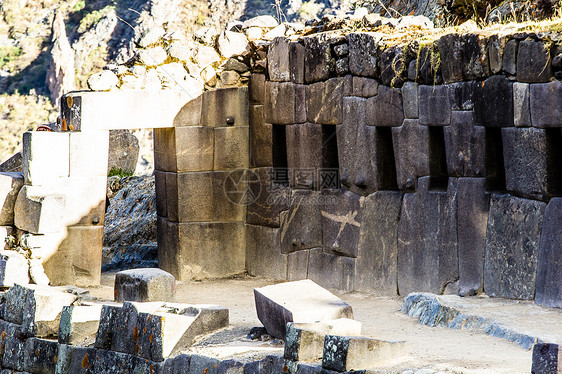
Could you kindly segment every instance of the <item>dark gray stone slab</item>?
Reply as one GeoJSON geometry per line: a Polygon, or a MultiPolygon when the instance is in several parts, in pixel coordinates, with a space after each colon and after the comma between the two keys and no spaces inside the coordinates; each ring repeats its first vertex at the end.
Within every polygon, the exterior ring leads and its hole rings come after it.
{"type": "Polygon", "coordinates": [[[550,49],[551,43],[542,41],[524,40],[519,43],[517,55],[517,71],[516,76],[518,81],[523,82],[534,83],[547,82],[552,78],[554,74],[551,62],[550,49]]]}
{"type": "Polygon", "coordinates": [[[303,123],[306,121],[305,92],[305,86],[296,84],[289,82],[271,82],[269,81],[265,83],[265,93],[264,114],[266,123],[288,125],[298,123],[303,123]]]}
{"type": "Polygon", "coordinates": [[[89,348],[73,346],[71,345],[61,344],[57,356],[57,360],[55,372],[57,374],[89,374],[94,373],[94,368],[96,356],[98,350],[95,348],[89,348]]]}
{"type": "Polygon", "coordinates": [[[502,129],[506,183],[507,190],[517,195],[545,201],[550,197],[559,193],[561,188],[560,184],[562,177],[559,165],[562,150],[556,147],[556,141],[560,136],[549,135],[545,129],[527,128],[513,128],[511,129],[502,129]]]}
{"type": "Polygon", "coordinates": [[[505,194],[492,194],[491,200],[486,243],[486,251],[484,275],[484,290],[489,296],[519,299],[533,299],[535,289],[540,236],[544,212],[546,203],[521,198],[505,194]]]}
{"type": "Polygon", "coordinates": [[[292,190],[291,203],[289,210],[281,213],[280,218],[280,226],[281,230],[280,237],[282,253],[288,253],[299,250],[320,247],[322,246],[322,229],[320,205],[320,192],[307,190],[292,190]]]}
{"type": "Polygon", "coordinates": [[[514,125],[517,127],[530,127],[532,123],[531,121],[530,102],[530,91],[529,84],[525,83],[516,82],[513,84],[514,116],[514,125]]]}
{"type": "Polygon", "coordinates": [[[350,79],[342,78],[333,78],[326,81],[312,84],[306,86],[306,102],[307,120],[312,123],[321,124],[328,124],[337,125],[342,123],[342,101],[344,94],[348,94],[351,89],[351,84],[350,79]]]}
{"type": "Polygon", "coordinates": [[[418,84],[413,82],[407,82],[403,84],[401,91],[403,98],[404,113],[404,117],[410,119],[417,119],[419,115],[418,96],[418,84]]]}
{"type": "Polygon", "coordinates": [[[458,34],[449,34],[440,38],[437,44],[441,58],[441,68],[444,82],[449,83],[458,82],[463,80],[463,66],[461,42],[460,35],[458,34]]]}
{"type": "Polygon", "coordinates": [[[475,126],[473,114],[471,111],[452,111],[451,116],[451,125],[444,128],[444,135],[446,154],[447,170],[449,176],[465,176],[469,177],[486,175],[486,148],[485,127],[475,126]]]}
{"type": "Polygon", "coordinates": [[[317,124],[307,123],[305,124],[298,124],[286,127],[287,161],[287,166],[293,175],[290,181],[291,187],[296,188],[312,189],[317,185],[316,174],[322,167],[322,126],[317,124]]]}
{"type": "Polygon", "coordinates": [[[246,222],[250,224],[273,227],[279,227],[280,223],[279,215],[281,211],[288,210],[291,196],[290,189],[276,182],[281,177],[287,175],[288,169],[260,168],[250,170],[255,174],[256,183],[252,183],[248,191],[251,192],[251,199],[249,197],[246,214],[246,222]]]}
{"type": "Polygon", "coordinates": [[[399,126],[402,124],[404,117],[402,95],[399,89],[393,88],[386,86],[380,85],[378,89],[378,95],[368,99],[367,104],[367,124],[374,126],[382,126],[386,127],[399,126]]]}
{"type": "Polygon", "coordinates": [[[392,48],[387,48],[382,52],[380,60],[380,78],[383,85],[393,87],[401,87],[407,76],[408,63],[406,55],[402,47],[396,47],[392,48]]]}
{"type": "Polygon", "coordinates": [[[539,84],[530,84],[530,101],[531,121],[534,127],[544,128],[555,127],[562,127],[562,81],[554,81],[554,82],[539,84]]]}
{"type": "Polygon", "coordinates": [[[562,367],[562,363],[561,361],[562,353],[559,345],[551,343],[537,343],[533,346],[532,359],[532,363],[531,374],[559,374],[562,367]]]}
{"type": "Polygon", "coordinates": [[[562,198],[552,198],[546,207],[543,222],[538,261],[538,267],[536,289],[535,300],[536,304],[552,307],[562,308],[562,231],[559,226],[562,221],[562,198]]]}
{"type": "Polygon", "coordinates": [[[299,250],[301,251],[292,252],[287,255],[287,280],[292,281],[307,279],[308,272],[309,258],[310,250],[299,250]]]}
{"type": "Polygon", "coordinates": [[[305,47],[299,42],[291,42],[289,46],[289,53],[290,73],[291,81],[295,83],[303,84],[305,80],[305,67],[304,67],[306,51],[305,47]]]}
{"type": "Polygon", "coordinates": [[[430,170],[429,153],[430,155],[429,130],[427,126],[421,126],[418,120],[405,119],[402,126],[393,128],[392,135],[396,168],[397,182],[399,190],[414,190],[416,185],[417,178],[423,176],[429,175],[430,170]]]}
{"type": "Polygon", "coordinates": [[[491,72],[490,70],[487,46],[487,39],[476,34],[465,34],[461,36],[463,73],[464,80],[470,80],[481,79],[490,76],[491,72]]]}
{"type": "Polygon", "coordinates": [[[490,194],[485,191],[486,178],[458,178],[457,200],[458,240],[459,272],[459,294],[462,296],[469,296],[475,294],[483,289],[483,283],[484,260],[486,241],[486,233],[488,221],[490,198],[490,194]]]}
{"type": "Polygon", "coordinates": [[[195,354],[191,356],[189,369],[188,374],[197,374],[201,373],[210,374],[219,374],[219,368],[220,360],[213,358],[195,354]]]}
{"type": "Polygon", "coordinates": [[[378,59],[377,55],[378,43],[380,36],[376,34],[368,33],[351,33],[347,35],[349,43],[349,65],[351,74],[359,76],[370,77],[376,77],[378,74],[378,59]]]}
{"type": "Polygon", "coordinates": [[[361,226],[355,268],[354,290],[364,291],[386,296],[397,294],[397,237],[400,212],[402,201],[402,193],[397,191],[378,191],[366,197],[363,205],[361,226]]]}
{"type": "Polygon", "coordinates": [[[320,34],[315,35],[303,38],[305,51],[304,66],[304,75],[306,83],[311,83],[326,80],[335,72],[335,59],[332,58],[331,53],[331,47],[327,35],[320,34]]]}
{"type": "Polygon", "coordinates": [[[96,357],[95,363],[93,367],[92,373],[96,374],[109,373],[119,373],[128,374],[133,372],[134,364],[134,356],[125,353],[117,352],[109,350],[98,350],[96,357]]]}
{"type": "Polygon", "coordinates": [[[249,88],[249,100],[250,104],[263,104],[265,96],[265,74],[251,74],[248,86],[249,88]]]}
{"type": "Polygon", "coordinates": [[[224,360],[219,363],[218,370],[218,374],[244,374],[244,363],[233,359],[228,359],[230,360],[224,360]]]}
{"type": "Polygon", "coordinates": [[[250,167],[265,167],[273,165],[273,155],[272,151],[273,147],[272,130],[272,125],[264,122],[264,105],[251,105],[250,108],[249,146],[250,156],[250,167]]]}
{"type": "Polygon", "coordinates": [[[513,92],[512,83],[504,77],[497,75],[487,79],[482,83],[475,86],[474,101],[474,114],[477,125],[491,127],[509,127],[513,126],[514,111],[513,106],[513,92]]]}
{"type": "Polygon", "coordinates": [[[451,110],[456,111],[470,111],[474,109],[474,96],[475,86],[479,83],[475,81],[470,81],[468,82],[459,82],[450,84],[449,87],[451,110]]]}
{"type": "Polygon", "coordinates": [[[166,217],[168,216],[167,207],[167,201],[166,178],[166,172],[161,171],[157,170],[154,170],[155,183],[156,201],[156,210],[158,216],[166,217]]]}
{"type": "Polygon", "coordinates": [[[440,53],[434,45],[430,45],[422,48],[419,52],[416,60],[415,69],[415,81],[420,84],[429,85],[437,85],[443,83],[443,79],[441,74],[442,68],[442,62],[440,58],[440,53]]]}
{"type": "Polygon", "coordinates": [[[366,97],[364,98],[371,97],[377,95],[378,91],[378,87],[379,85],[378,81],[374,79],[354,76],[352,78],[352,89],[351,96],[366,97]]]}
{"type": "Polygon", "coordinates": [[[398,290],[400,295],[406,295],[411,292],[420,291],[442,294],[447,285],[458,280],[457,209],[457,181],[453,178],[449,178],[447,191],[429,190],[430,177],[419,178],[416,192],[404,195],[398,230],[398,290]]]}
{"type": "Polygon", "coordinates": [[[285,37],[276,37],[270,43],[267,54],[268,70],[269,79],[272,81],[284,82],[290,81],[290,61],[289,63],[290,56],[289,52],[290,40],[285,37]]]}
{"type": "Polygon", "coordinates": [[[353,290],[353,285],[355,270],[355,259],[353,258],[335,255],[330,253],[326,253],[320,248],[315,248],[310,250],[308,273],[308,278],[314,281],[324,287],[348,291],[353,290]]]}
{"type": "Polygon", "coordinates": [[[424,85],[420,85],[419,90],[419,117],[421,125],[436,126],[445,126],[450,124],[451,110],[449,91],[449,87],[446,85],[430,86],[424,85]]]}
{"type": "Polygon", "coordinates": [[[491,35],[488,39],[487,49],[488,57],[491,73],[496,74],[500,73],[502,68],[503,56],[503,52],[505,48],[506,41],[506,37],[501,37],[497,35],[491,35]]]}
{"type": "Polygon", "coordinates": [[[24,357],[26,342],[29,336],[22,328],[20,325],[15,324],[3,321],[0,321],[0,325],[2,328],[2,335],[5,337],[0,344],[0,351],[2,355],[1,367],[23,371],[24,369],[24,357]]]}
{"type": "Polygon", "coordinates": [[[132,374],[161,374],[162,370],[163,363],[156,362],[139,357],[134,356],[132,365],[132,374]]]}
{"type": "Polygon", "coordinates": [[[54,373],[57,363],[57,358],[59,347],[57,340],[50,340],[35,338],[31,338],[26,341],[24,356],[24,370],[31,373],[42,374],[47,374],[54,373]]]}
{"type": "Polygon", "coordinates": [[[361,196],[349,191],[341,190],[324,190],[322,193],[322,204],[321,211],[322,219],[323,247],[325,252],[350,257],[356,257],[362,220],[361,216],[362,200],[361,196]]]}
{"type": "Polygon", "coordinates": [[[162,365],[159,372],[161,374],[182,374],[189,373],[190,363],[191,359],[191,355],[186,354],[182,354],[173,358],[167,359],[162,365]]]}
{"type": "Polygon", "coordinates": [[[279,229],[270,227],[251,225],[247,225],[246,233],[247,237],[246,242],[246,269],[248,273],[253,276],[260,276],[280,280],[285,280],[287,276],[287,255],[281,253],[279,229]]]}
{"type": "Polygon", "coordinates": [[[502,70],[509,75],[514,76],[517,72],[517,57],[519,41],[515,39],[510,39],[506,44],[503,55],[502,66],[502,70]]]}

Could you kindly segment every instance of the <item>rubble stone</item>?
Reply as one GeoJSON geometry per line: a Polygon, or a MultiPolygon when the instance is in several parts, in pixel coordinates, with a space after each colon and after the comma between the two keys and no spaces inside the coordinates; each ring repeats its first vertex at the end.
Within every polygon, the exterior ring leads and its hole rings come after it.
{"type": "Polygon", "coordinates": [[[175,278],[170,274],[160,269],[148,268],[140,268],[121,271],[116,274],[114,287],[115,301],[119,302],[128,301],[148,302],[151,301],[169,301],[173,299],[175,295],[175,278]]]}

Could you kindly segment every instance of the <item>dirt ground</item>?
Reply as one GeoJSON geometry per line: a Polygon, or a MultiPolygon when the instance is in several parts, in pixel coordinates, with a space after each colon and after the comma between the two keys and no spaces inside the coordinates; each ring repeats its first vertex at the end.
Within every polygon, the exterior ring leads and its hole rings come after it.
{"type": "MultiPolygon", "coordinates": [[[[384,340],[406,340],[410,357],[406,360],[395,363],[384,372],[400,373],[408,369],[429,369],[451,373],[481,374],[518,373],[530,373],[532,353],[509,341],[466,330],[454,330],[443,327],[429,327],[418,324],[417,320],[406,315],[399,310],[402,301],[401,297],[376,297],[362,293],[344,293],[331,290],[353,307],[355,319],[361,322],[363,335],[384,340]]],[[[187,351],[222,358],[235,358],[243,360],[257,359],[268,354],[282,354],[282,342],[272,341],[261,342],[251,341],[245,338],[250,328],[261,325],[256,314],[252,289],[275,283],[271,280],[251,277],[242,277],[232,279],[195,282],[178,282],[176,302],[195,304],[217,304],[230,308],[230,327],[204,338],[187,351]]],[[[464,311],[479,313],[510,327],[514,325],[529,331],[535,329],[537,334],[548,334],[551,339],[562,340],[562,311],[538,307],[531,303],[506,300],[473,298],[461,303],[464,311]]],[[[89,289],[92,295],[105,300],[111,300],[113,293],[114,274],[104,273],[101,287],[89,289]]]]}

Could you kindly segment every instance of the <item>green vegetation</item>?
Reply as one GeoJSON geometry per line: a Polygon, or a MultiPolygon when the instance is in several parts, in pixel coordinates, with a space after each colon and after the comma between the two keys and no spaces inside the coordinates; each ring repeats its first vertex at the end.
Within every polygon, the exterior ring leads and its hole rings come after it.
{"type": "Polygon", "coordinates": [[[13,61],[18,57],[21,55],[21,48],[13,46],[1,46],[0,49],[0,68],[4,68],[4,66],[13,61]]]}
{"type": "Polygon", "coordinates": [[[114,5],[109,5],[99,10],[95,10],[91,12],[86,14],[80,21],[78,32],[83,33],[93,26],[94,26],[104,17],[111,12],[116,10],[114,5]]]}
{"type": "Polygon", "coordinates": [[[108,176],[109,177],[114,177],[112,176],[123,177],[129,177],[133,176],[133,172],[120,169],[121,168],[113,168],[109,171],[108,176]]]}

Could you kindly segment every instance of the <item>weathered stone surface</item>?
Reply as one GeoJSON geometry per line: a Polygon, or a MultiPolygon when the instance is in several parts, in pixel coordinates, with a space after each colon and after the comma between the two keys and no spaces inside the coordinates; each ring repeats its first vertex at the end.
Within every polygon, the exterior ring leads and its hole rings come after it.
{"type": "Polygon", "coordinates": [[[530,101],[531,121],[534,127],[544,128],[555,127],[562,127],[562,81],[555,81],[550,83],[538,84],[530,84],[530,101]]]}
{"type": "Polygon", "coordinates": [[[291,42],[289,46],[289,53],[290,73],[291,81],[295,83],[302,84],[305,82],[305,61],[306,51],[305,47],[301,44],[297,42],[291,42]]]}
{"type": "Polygon", "coordinates": [[[306,112],[305,99],[306,97],[304,85],[299,85],[288,82],[268,82],[265,83],[265,103],[264,110],[265,120],[267,123],[288,125],[298,123],[304,123],[306,120],[306,112]]]}
{"type": "Polygon", "coordinates": [[[256,169],[251,169],[251,174],[255,176],[256,183],[250,183],[248,191],[249,195],[246,216],[246,223],[251,224],[273,227],[279,227],[280,223],[279,215],[281,211],[288,210],[291,196],[290,188],[279,185],[275,183],[275,169],[271,168],[258,168],[256,169]]]}
{"type": "Polygon", "coordinates": [[[3,353],[1,367],[12,369],[19,371],[24,371],[24,359],[26,340],[30,335],[20,326],[16,324],[0,321],[0,326],[2,327],[2,331],[7,338],[4,339],[1,346],[3,348],[2,353],[3,353]]]}
{"type": "Polygon", "coordinates": [[[493,74],[497,74],[501,72],[503,59],[503,53],[505,48],[506,42],[506,37],[500,37],[497,35],[491,35],[488,40],[487,51],[491,73],[493,74]]]}
{"type": "Polygon", "coordinates": [[[530,95],[529,84],[516,82],[513,85],[514,114],[514,125],[517,127],[530,127],[531,125],[530,99],[530,95]]]}
{"type": "Polygon", "coordinates": [[[215,358],[207,357],[195,354],[196,355],[191,355],[189,370],[188,374],[206,373],[207,374],[219,374],[218,368],[221,361],[215,358]]]}
{"type": "Polygon", "coordinates": [[[308,271],[308,278],[324,287],[347,291],[353,290],[355,274],[355,259],[324,252],[321,248],[315,248],[310,250],[308,271]]]}
{"type": "Polygon", "coordinates": [[[323,204],[321,208],[323,241],[323,248],[325,252],[350,257],[356,257],[359,239],[359,234],[362,222],[362,207],[363,199],[361,196],[345,190],[322,190],[323,204]]]}
{"type": "Polygon", "coordinates": [[[114,293],[115,301],[119,302],[128,301],[148,302],[151,301],[168,301],[173,300],[175,293],[175,278],[170,274],[160,269],[150,268],[138,268],[118,272],[115,278],[114,293]]]}
{"type": "Polygon", "coordinates": [[[441,66],[444,83],[449,83],[458,82],[463,80],[463,70],[462,47],[462,43],[459,34],[449,34],[440,38],[437,44],[442,61],[441,66]]]}
{"type": "Polygon", "coordinates": [[[403,97],[404,117],[410,119],[417,119],[419,115],[418,96],[418,84],[413,82],[406,82],[402,87],[401,91],[403,97]]]}
{"type": "Polygon", "coordinates": [[[217,369],[219,374],[244,374],[244,363],[236,360],[234,359],[230,359],[228,360],[224,360],[220,362],[217,369]]]}
{"type": "Polygon", "coordinates": [[[472,80],[487,77],[491,74],[487,48],[487,40],[485,37],[475,34],[466,34],[461,35],[462,51],[463,76],[465,80],[472,80]]]}
{"type": "Polygon", "coordinates": [[[14,225],[14,209],[18,194],[22,187],[24,182],[24,179],[22,173],[16,172],[0,172],[0,225],[14,225]]]}
{"type": "Polygon", "coordinates": [[[474,109],[474,93],[475,87],[478,83],[475,81],[471,81],[467,82],[458,82],[448,85],[449,89],[451,109],[454,111],[461,111],[465,110],[470,111],[474,109]]]}
{"type": "Polygon", "coordinates": [[[486,253],[484,275],[484,292],[493,297],[501,297],[519,299],[533,299],[535,290],[540,235],[546,203],[521,198],[505,194],[492,194],[491,200],[486,242],[486,253]]]}
{"type": "Polygon", "coordinates": [[[96,356],[98,350],[95,348],[91,348],[79,347],[71,345],[61,344],[59,350],[57,357],[57,362],[55,372],[57,374],[90,373],[94,372],[94,368],[96,356]]]}
{"type": "Polygon", "coordinates": [[[474,100],[474,115],[477,125],[491,127],[509,127],[513,126],[514,111],[513,102],[513,83],[500,75],[496,75],[487,79],[481,84],[475,85],[474,100]]]}
{"type": "Polygon", "coordinates": [[[306,104],[307,120],[312,123],[321,124],[328,124],[337,125],[342,123],[342,101],[343,97],[349,89],[349,82],[344,78],[333,78],[323,82],[315,83],[306,86],[306,104]]]}
{"type": "Polygon", "coordinates": [[[271,42],[269,46],[267,55],[269,79],[272,81],[281,82],[286,82],[290,81],[290,55],[289,51],[291,40],[285,37],[276,37],[271,42]]]}
{"type": "Polygon", "coordinates": [[[58,341],[62,344],[70,344],[77,345],[96,336],[99,324],[102,306],[101,304],[94,304],[90,305],[64,306],[61,313],[58,335],[58,341]]]}
{"type": "Polygon", "coordinates": [[[31,373],[43,374],[54,373],[56,367],[59,345],[57,341],[35,338],[31,338],[26,341],[24,355],[24,370],[31,373]]]}
{"type": "Polygon", "coordinates": [[[247,225],[246,231],[247,235],[246,244],[247,242],[246,253],[246,269],[248,273],[253,276],[259,276],[281,280],[285,280],[287,273],[287,255],[281,253],[279,234],[279,229],[275,228],[253,225],[247,225]]]}
{"type": "Polygon", "coordinates": [[[421,49],[417,55],[417,59],[410,63],[408,75],[412,77],[415,82],[426,85],[436,85],[444,83],[441,74],[442,66],[439,52],[433,44],[425,47],[420,47],[421,49]]]}
{"type": "Polygon", "coordinates": [[[167,207],[167,199],[166,176],[167,173],[159,170],[154,170],[155,187],[156,203],[156,211],[158,216],[166,217],[168,216],[167,207]]]}
{"type": "Polygon", "coordinates": [[[213,127],[238,126],[249,126],[249,115],[248,111],[249,103],[248,87],[231,87],[207,91],[203,94],[201,112],[205,114],[201,118],[201,125],[213,127]]]}
{"type": "Polygon", "coordinates": [[[516,77],[519,82],[537,83],[538,82],[548,82],[553,76],[553,69],[551,64],[550,47],[550,43],[546,43],[542,41],[524,40],[519,43],[517,54],[517,70],[516,77]]]}
{"type": "Polygon", "coordinates": [[[377,49],[380,36],[374,33],[351,33],[347,35],[349,43],[349,66],[351,74],[359,76],[370,77],[375,77],[378,73],[378,64],[377,49]]]}
{"type": "Polygon", "coordinates": [[[442,294],[447,285],[458,280],[457,211],[457,180],[449,178],[447,191],[430,190],[430,177],[419,178],[416,192],[404,195],[398,231],[398,289],[400,295],[406,295],[411,292],[418,291],[424,291],[442,294]]]}
{"type": "Polygon", "coordinates": [[[5,287],[11,287],[15,284],[24,285],[29,283],[29,272],[27,259],[21,254],[13,250],[0,250],[0,286],[5,287]]]}
{"type": "Polygon", "coordinates": [[[510,39],[506,44],[503,55],[502,68],[504,72],[512,76],[516,75],[517,71],[517,58],[519,41],[515,39],[510,39]]]}
{"type": "Polygon", "coordinates": [[[202,279],[210,277],[227,277],[244,272],[245,263],[246,234],[244,224],[240,222],[194,223],[177,223],[161,218],[158,222],[158,236],[167,238],[159,240],[158,253],[159,267],[171,273],[179,281],[194,279],[202,279]],[[202,246],[206,248],[204,252],[199,250],[202,246]],[[226,249],[224,243],[228,243],[226,249]]]}
{"type": "Polygon", "coordinates": [[[341,183],[351,191],[363,195],[367,195],[379,189],[392,189],[395,184],[395,172],[392,158],[393,154],[390,137],[384,137],[384,130],[367,125],[366,111],[369,99],[349,97],[344,99],[344,123],[338,127],[337,132],[338,151],[341,183]]]}
{"type": "Polygon", "coordinates": [[[103,226],[72,226],[67,228],[67,236],[59,245],[56,252],[44,262],[45,272],[53,285],[58,285],[73,284],[79,286],[86,286],[99,285],[101,274],[101,263],[103,240],[103,226]]]}
{"type": "Polygon", "coordinates": [[[217,47],[221,55],[226,58],[229,58],[236,55],[245,55],[250,52],[250,48],[249,43],[245,35],[242,33],[224,30],[219,36],[217,40],[217,47]]]}
{"type": "Polygon", "coordinates": [[[186,354],[182,354],[173,358],[167,359],[162,364],[161,369],[159,373],[164,374],[180,374],[188,372],[190,365],[191,357],[193,356],[186,354]]]}
{"type": "Polygon", "coordinates": [[[134,356],[127,354],[119,352],[108,350],[98,350],[96,353],[95,362],[93,365],[93,373],[101,373],[120,372],[122,369],[127,374],[127,370],[123,368],[132,368],[134,365],[134,356]]]}
{"type": "Polygon", "coordinates": [[[322,125],[307,123],[286,126],[287,164],[287,165],[292,174],[289,183],[293,188],[303,189],[310,189],[317,188],[318,184],[318,179],[316,176],[322,167],[323,160],[322,155],[322,125]]]}
{"type": "Polygon", "coordinates": [[[301,251],[292,252],[287,255],[287,281],[293,281],[307,279],[309,262],[309,258],[310,250],[299,250],[301,251]]]}
{"type": "Polygon", "coordinates": [[[450,86],[444,85],[433,86],[421,85],[419,87],[419,117],[421,125],[436,126],[446,126],[450,124],[451,110],[449,87],[450,86]]]}
{"type": "Polygon", "coordinates": [[[322,34],[315,35],[303,38],[305,51],[304,66],[304,78],[307,83],[311,83],[325,80],[329,78],[335,68],[335,60],[332,60],[330,43],[327,37],[322,34]]]}
{"type": "Polygon", "coordinates": [[[119,169],[125,172],[134,173],[139,155],[139,141],[137,137],[132,134],[129,130],[111,130],[109,133],[109,150],[107,164],[107,173],[113,169],[119,169]]]}
{"type": "Polygon", "coordinates": [[[459,295],[466,296],[474,295],[484,287],[482,283],[484,267],[484,252],[486,244],[486,234],[490,201],[490,194],[485,191],[485,184],[486,182],[484,178],[459,178],[458,182],[457,203],[459,275],[459,295]]]}
{"type": "Polygon", "coordinates": [[[352,96],[364,97],[366,98],[371,97],[377,95],[379,85],[378,81],[374,79],[354,76],[352,78],[352,90],[351,92],[352,96]]]}
{"type": "Polygon", "coordinates": [[[353,319],[352,307],[325,289],[310,280],[302,280],[263,287],[254,289],[257,315],[269,334],[278,338],[284,339],[286,334],[286,326],[287,322],[309,323],[344,318],[353,319]]]}
{"type": "Polygon", "coordinates": [[[562,150],[557,146],[560,134],[548,133],[546,129],[526,128],[513,128],[511,129],[502,129],[506,183],[507,190],[517,195],[545,201],[550,197],[562,193],[562,171],[556,166],[562,155],[562,150]]]}
{"type": "Polygon", "coordinates": [[[48,184],[58,178],[69,176],[69,163],[61,162],[53,162],[50,160],[65,160],[69,159],[69,133],[59,132],[46,132],[38,131],[28,132],[23,133],[22,172],[26,184],[32,184],[37,185],[48,184]]]}
{"type": "Polygon", "coordinates": [[[318,361],[322,359],[325,335],[352,336],[359,336],[361,333],[361,323],[347,318],[342,318],[334,320],[316,323],[297,323],[289,322],[287,325],[284,352],[284,358],[291,361],[297,361],[301,362],[312,361],[318,361]]]}
{"type": "Polygon", "coordinates": [[[367,101],[367,124],[374,126],[384,126],[386,127],[399,126],[403,123],[404,115],[402,95],[399,89],[397,89],[381,85],[378,89],[378,94],[367,101]]]}
{"type": "Polygon", "coordinates": [[[534,374],[559,374],[562,369],[562,350],[558,344],[548,343],[537,343],[533,346],[532,359],[532,365],[531,372],[534,374]]]}
{"type": "Polygon", "coordinates": [[[401,190],[414,190],[416,186],[416,182],[418,177],[429,175],[430,171],[430,149],[429,130],[427,126],[423,126],[419,124],[419,120],[414,120],[406,119],[402,126],[393,128],[392,135],[398,188],[401,190]]]}
{"type": "Polygon", "coordinates": [[[163,171],[179,172],[188,171],[207,171],[213,169],[213,161],[215,133],[211,127],[193,126],[154,129],[154,145],[155,169],[163,171]]]}
{"type": "Polygon", "coordinates": [[[397,191],[378,191],[365,198],[362,213],[362,222],[360,232],[355,269],[354,290],[373,292],[378,295],[397,295],[397,237],[400,212],[402,201],[402,194],[397,191]]]}
{"type": "Polygon", "coordinates": [[[324,344],[324,351],[322,361],[322,368],[341,372],[349,370],[354,371],[372,368],[387,364],[407,354],[405,341],[386,341],[362,337],[346,337],[331,335],[327,335],[324,344]]]}
{"type": "Polygon", "coordinates": [[[562,245],[562,232],[559,227],[562,217],[562,198],[552,198],[546,207],[544,217],[540,242],[540,247],[538,257],[538,267],[536,285],[535,302],[543,306],[562,308],[562,245]]]}
{"type": "Polygon", "coordinates": [[[288,253],[299,250],[320,247],[322,246],[322,235],[321,212],[319,203],[321,195],[318,191],[302,190],[293,190],[291,196],[291,203],[288,211],[280,213],[280,226],[281,230],[280,235],[281,247],[282,253],[288,253]]]}
{"type": "Polygon", "coordinates": [[[408,67],[403,47],[386,48],[383,52],[382,52],[379,65],[380,65],[380,78],[383,85],[393,87],[401,87],[406,77],[408,67]]]}
{"type": "Polygon", "coordinates": [[[475,126],[473,113],[469,111],[451,111],[451,125],[444,128],[444,135],[446,154],[447,170],[449,176],[486,176],[486,149],[485,128],[480,126],[475,126]]]}
{"type": "Polygon", "coordinates": [[[251,74],[248,86],[249,88],[249,100],[250,104],[254,104],[263,105],[265,96],[265,74],[251,74]]]}
{"type": "Polygon", "coordinates": [[[249,127],[235,126],[237,127],[227,127],[215,128],[214,141],[215,139],[214,154],[214,170],[242,169],[249,167],[249,127]]]}
{"type": "Polygon", "coordinates": [[[273,165],[273,152],[272,125],[264,122],[264,105],[250,105],[249,150],[250,154],[249,157],[250,167],[267,167],[273,165]]]}

